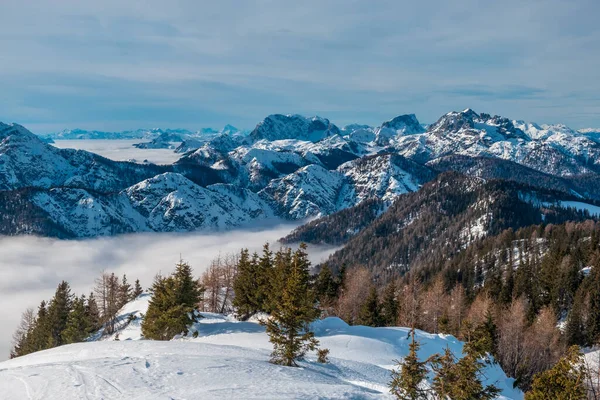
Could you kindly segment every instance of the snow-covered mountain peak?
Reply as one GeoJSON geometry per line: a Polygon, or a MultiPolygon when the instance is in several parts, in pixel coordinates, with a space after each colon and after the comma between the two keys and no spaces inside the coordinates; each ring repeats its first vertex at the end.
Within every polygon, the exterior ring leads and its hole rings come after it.
{"type": "Polygon", "coordinates": [[[387,121],[382,124],[381,129],[385,129],[386,128],[394,130],[401,134],[413,134],[425,132],[422,127],[415,114],[406,114],[404,115],[400,115],[396,117],[391,120],[387,121]]]}
{"type": "Polygon", "coordinates": [[[263,139],[271,140],[288,139],[296,139],[316,142],[330,136],[340,133],[339,129],[326,118],[316,117],[307,118],[300,115],[290,115],[274,114],[267,117],[257,125],[255,129],[250,134],[250,139],[254,142],[263,139]]]}

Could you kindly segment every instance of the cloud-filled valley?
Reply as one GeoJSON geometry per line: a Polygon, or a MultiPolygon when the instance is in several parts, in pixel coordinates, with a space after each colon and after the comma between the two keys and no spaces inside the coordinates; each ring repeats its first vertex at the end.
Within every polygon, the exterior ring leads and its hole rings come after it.
{"type": "MultiPolygon", "coordinates": [[[[220,254],[236,253],[243,247],[258,251],[265,242],[273,243],[291,231],[296,225],[287,224],[251,230],[241,230],[215,234],[135,234],[86,240],[59,240],[36,237],[7,237],[0,239],[0,322],[0,359],[7,359],[12,334],[18,323],[21,314],[27,306],[36,309],[41,300],[50,300],[59,282],[66,279],[71,285],[75,294],[88,294],[92,288],[94,280],[103,270],[119,275],[126,274],[131,281],[139,278],[144,289],[150,285],[155,274],[159,272],[170,273],[180,256],[191,264],[197,277],[208,266],[211,260],[220,254]]],[[[319,248],[312,246],[309,250],[313,263],[322,261],[334,248],[319,248]]]]}

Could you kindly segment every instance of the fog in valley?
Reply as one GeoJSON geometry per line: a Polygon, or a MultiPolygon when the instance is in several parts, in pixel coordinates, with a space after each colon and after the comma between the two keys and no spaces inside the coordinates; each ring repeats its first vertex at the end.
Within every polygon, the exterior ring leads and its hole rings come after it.
{"type": "MultiPolygon", "coordinates": [[[[60,148],[70,148],[89,151],[110,159],[117,161],[135,161],[140,163],[146,160],[151,163],[158,164],[171,164],[181,157],[182,154],[177,153],[172,149],[140,149],[132,146],[136,143],[148,142],[152,139],[113,140],[93,139],[88,140],[82,139],[76,140],[56,140],[53,146],[60,148]]],[[[174,143],[175,146],[180,143],[174,143]]]]}
{"type": "MultiPolygon", "coordinates": [[[[259,251],[265,242],[271,243],[273,248],[278,248],[277,240],[291,231],[296,225],[286,224],[252,230],[239,230],[222,233],[162,234],[133,234],[114,237],[70,241],[33,237],[8,237],[0,239],[0,332],[0,361],[8,357],[13,332],[17,326],[22,312],[28,307],[36,309],[41,301],[50,299],[60,281],[65,280],[70,283],[73,293],[88,295],[93,286],[94,280],[103,270],[120,275],[126,274],[130,283],[139,278],[144,289],[148,288],[158,271],[168,275],[181,257],[192,266],[197,278],[216,256],[239,251],[243,247],[259,251]]],[[[315,264],[325,259],[336,248],[309,246],[310,259],[315,264]]]]}

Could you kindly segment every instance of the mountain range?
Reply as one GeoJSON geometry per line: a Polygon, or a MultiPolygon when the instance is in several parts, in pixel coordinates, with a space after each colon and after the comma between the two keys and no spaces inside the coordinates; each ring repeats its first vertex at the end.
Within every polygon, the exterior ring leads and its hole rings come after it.
{"type": "MultiPolygon", "coordinates": [[[[182,155],[173,165],[140,164],[114,161],[82,150],[58,149],[18,124],[0,124],[0,234],[29,234],[74,238],[147,231],[172,232],[199,230],[221,230],[270,219],[300,220],[330,215],[367,204],[380,210],[372,215],[379,215],[408,193],[416,192],[428,182],[444,177],[451,186],[495,180],[508,180],[523,187],[516,191],[543,193],[545,203],[576,201],[592,205],[600,198],[600,138],[594,130],[575,131],[563,125],[539,125],[467,110],[445,114],[433,124],[424,127],[413,114],[401,115],[374,127],[356,124],[340,128],[325,118],[294,115],[270,115],[249,132],[242,132],[228,125],[221,131],[192,132],[179,130],[130,131],[152,141],[139,148],[157,148],[181,140],[174,150],[182,155]]],[[[51,138],[123,138],[84,131],[64,131],[51,138]]]]}

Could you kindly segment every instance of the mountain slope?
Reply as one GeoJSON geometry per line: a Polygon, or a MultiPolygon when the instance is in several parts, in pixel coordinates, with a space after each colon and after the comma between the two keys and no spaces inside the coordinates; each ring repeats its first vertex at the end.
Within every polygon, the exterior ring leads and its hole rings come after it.
{"type": "MultiPolygon", "coordinates": [[[[338,318],[327,318],[313,323],[313,329],[322,346],[330,350],[330,364],[317,364],[315,354],[309,354],[299,368],[276,366],[268,362],[272,348],[263,327],[255,322],[239,322],[232,318],[216,314],[208,314],[190,329],[199,333],[197,339],[191,336],[164,342],[141,340],[139,319],[145,312],[149,295],[143,295],[135,301],[125,306],[121,315],[135,314],[139,317],[119,332],[119,341],[114,341],[115,335],[101,341],[68,345],[28,355],[0,363],[0,399],[36,398],[68,400],[87,397],[119,399],[142,398],[222,398],[251,399],[323,398],[334,399],[357,398],[363,399],[392,398],[387,386],[394,360],[400,360],[408,354],[409,328],[373,328],[361,326],[349,326],[338,318]]],[[[452,336],[431,334],[416,330],[416,338],[422,345],[419,356],[424,359],[449,347],[456,355],[461,356],[462,343],[452,336]]],[[[485,367],[484,375],[487,383],[493,383],[502,389],[502,399],[522,399],[523,395],[494,363],[485,367]]]]}
{"type": "Polygon", "coordinates": [[[576,197],[559,192],[541,190],[507,181],[485,181],[450,172],[439,175],[417,192],[401,195],[381,216],[371,209],[366,211],[360,226],[351,226],[345,221],[352,211],[346,210],[300,228],[282,241],[298,240],[313,243],[340,244],[340,238],[348,240],[345,246],[332,255],[326,263],[333,267],[364,265],[372,269],[379,277],[403,273],[414,266],[438,262],[457,253],[474,241],[510,228],[517,228],[540,223],[562,222],[568,220],[582,220],[591,216],[583,211],[568,208],[568,201],[577,201],[576,197]]]}
{"type": "Polygon", "coordinates": [[[558,176],[571,176],[600,171],[600,144],[586,136],[562,125],[547,125],[541,126],[483,113],[478,114],[469,108],[461,112],[451,112],[444,115],[428,128],[427,132],[421,134],[402,136],[393,144],[395,149],[404,156],[423,163],[442,156],[456,155],[493,157],[513,161],[545,173],[558,176]]]}

